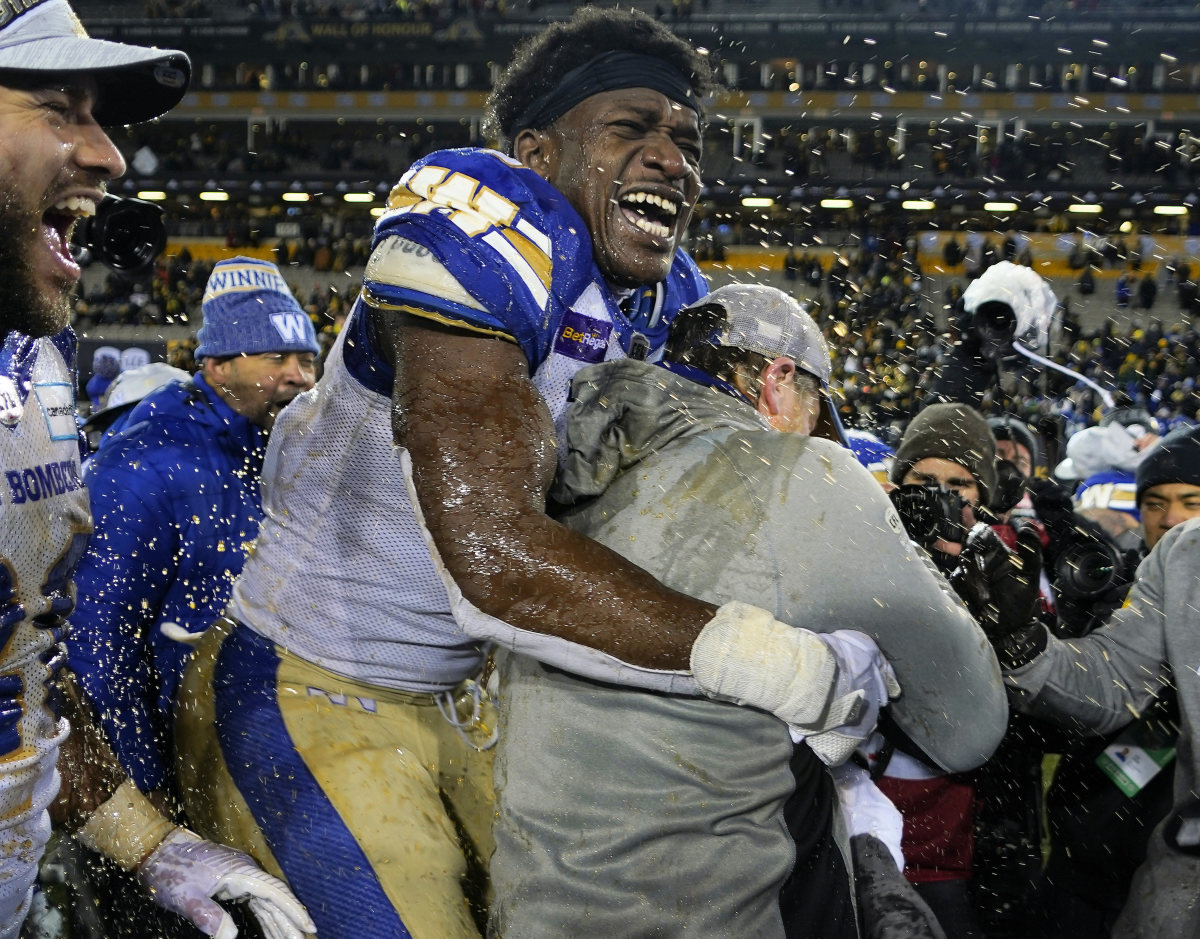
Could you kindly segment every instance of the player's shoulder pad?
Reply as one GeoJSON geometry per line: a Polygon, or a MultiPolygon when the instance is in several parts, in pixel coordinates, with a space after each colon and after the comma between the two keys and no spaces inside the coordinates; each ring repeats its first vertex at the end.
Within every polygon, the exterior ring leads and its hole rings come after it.
{"type": "Polygon", "coordinates": [[[559,223],[562,212],[577,217],[564,196],[534,171],[496,150],[472,148],[436,151],[416,161],[390,192],[385,210],[376,224],[374,238],[375,244],[403,229],[407,215],[436,213],[453,222],[466,233],[481,233],[492,227],[514,228],[550,250],[546,233],[550,222],[559,223]]]}

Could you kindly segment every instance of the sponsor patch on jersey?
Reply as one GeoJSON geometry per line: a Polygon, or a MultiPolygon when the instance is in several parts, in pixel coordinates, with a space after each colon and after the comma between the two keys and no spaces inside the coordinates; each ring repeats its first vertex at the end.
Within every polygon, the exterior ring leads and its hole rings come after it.
{"type": "Polygon", "coordinates": [[[33,390],[47,423],[50,439],[57,441],[77,439],[78,432],[76,423],[73,392],[70,384],[63,382],[34,383],[33,390]]]}
{"type": "Polygon", "coordinates": [[[562,319],[554,345],[554,351],[567,357],[590,364],[598,363],[604,360],[613,324],[585,316],[569,309],[562,319]]]}
{"type": "Polygon", "coordinates": [[[17,426],[23,414],[23,405],[15,382],[8,376],[0,376],[0,424],[10,427],[17,426]]]}

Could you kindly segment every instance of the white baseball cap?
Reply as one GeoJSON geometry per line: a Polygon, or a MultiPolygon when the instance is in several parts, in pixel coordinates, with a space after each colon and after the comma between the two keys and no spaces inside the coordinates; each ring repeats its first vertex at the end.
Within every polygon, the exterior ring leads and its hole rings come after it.
{"type": "Polygon", "coordinates": [[[691,306],[698,307],[717,307],[724,311],[725,325],[713,339],[714,344],[756,352],[769,358],[784,357],[792,359],[799,368],[817,378],[824,388],[831,378],[831,361],[829,349],[819,328],[801,303],[782,291],[766,285],[738,283],[719,287],[691,306]]]}
{"type": "Polygon", "coordinates": [[[192,376],[186,371],[162,362],[152,362],[145,365],[120,372],[110,385],[104,398],[104,407],[93,414],[84,422],[83,428],[101,430],[107,428],[119,414],[131,408],[152,392],[171,382],[187,382],[192,376]]]}
{"type": "Polygon", "coordinates": [[[158,117],[176,105],[186,92],[191,72],[190,59],[182,52],[90,38],[67,0],[0,0],[0,84],[4,83],[3,72],[31,74],[52,73],[56,76],[87,75],[97,82],[99,94],[94,113],[98,124],[109,126],[139,123],[158,117]]]}

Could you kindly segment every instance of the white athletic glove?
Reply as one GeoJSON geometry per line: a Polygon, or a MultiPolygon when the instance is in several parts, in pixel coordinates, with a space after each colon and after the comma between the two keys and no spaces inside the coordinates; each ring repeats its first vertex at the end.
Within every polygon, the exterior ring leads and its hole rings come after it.
{"type": "Polygon", "coordinates": [[[839,630],[818,636],[830,646],[838,660],[835,701],[858,698],[860,705],[859,713],[848,718],[845,724],[826,731],[808,735],[806,739],[810,748],[827,766],[837,766],[847,761],[856,748],[868,738],[875,728],[880,707],[899,695],[900,688],[892,668],[871,638],[863,633],[850,630],[839,630]]]}
{"type": "Polygon", "coordinates": [[[247,903],[267,939],[303,939],[317,930],[301,903],[283,882],[261,870],[250,856],[228,847],[206,841],[187,829],[170,824],[132,783],[126,780],[108,801],[97,809],[76,836],[80,842],[136,874],[158,905],[177,913],[213,939],[234,939],[239,933],[231,917],[214,899],[247,903]]]}
{"type": "Polygon", "coordinates": [[[795,735],[807,738],[811,748],[827,762],[846,759],[860,741],[866,738],[873,728],[879,707],[900,691],[893,672],[872,640],[865,635],[846,631],[823,635],[778,622],[766,610],[734,601],[722,606],[693,643],[689,662],[696,682],[708,696],[764,709],[787,723],[795,735]]]}
{"type": "Polygon", "coordinates": [[[238,933],[231,916],[213,900],[245,901],[257,920],[266,939],[300,939],[317,931],[304,908],[283,882],[261,870],[250,856],[228,847],[204,840],[188,829],[175,828],[137,869],[137,877],[152,893],[156,903],[179,914],[214,939],[233,939],[238,933]]]}

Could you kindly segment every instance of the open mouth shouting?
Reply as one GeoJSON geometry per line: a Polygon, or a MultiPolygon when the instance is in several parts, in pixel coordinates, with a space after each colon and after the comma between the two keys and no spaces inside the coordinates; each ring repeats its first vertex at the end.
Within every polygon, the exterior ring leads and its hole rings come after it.
{"type": "Polygon", "coordinates": [[[667,196],[647,191],[626,192],[619,198],[618,203],[624,218],[641,231],[655,239],[668,239],[675,232],[682,199],[676,195],[667,196]]]}
{"type": "Polygon", "coordinates": [[[73,281],[79,277],[79,267],[70,251],[70,236],[79,218],[94,217],[100,194],[70,194],[59,199],[43,215],[41,221],[42,238],[60,269],[60,276],[64,276],[73,281]]]}

